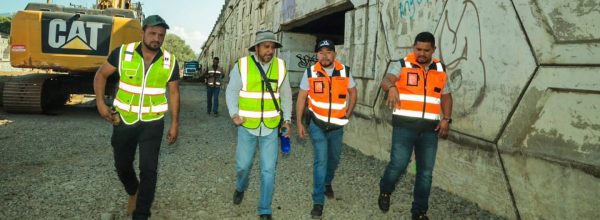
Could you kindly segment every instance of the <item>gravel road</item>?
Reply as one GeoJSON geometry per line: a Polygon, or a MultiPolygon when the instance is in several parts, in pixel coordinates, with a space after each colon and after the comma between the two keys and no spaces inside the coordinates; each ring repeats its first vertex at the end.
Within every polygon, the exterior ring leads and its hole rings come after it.
{"type": "MultiPolygon", "coordinates": [[[[127,219],[125,208],[127,197],[114,171],[112,153],[109,140],[112,127],[98,116],[94,106],[89,103],[66,107],[52,115],[31,115],[9,114],[0,109],[0,135],[0,219],[127,219]]],[[[182,97],[180,137],[177,143],[170,145],[163,143],[160,157],[158,183],[152,219],[255,219],[259,185],[258,164],[256,159],[249,188],[241,205],[233,206],[231,200],[235,183],[235,161],[236,131],[227,114],[224,99],[224,92],[221,92],[221,114],[217,117],[206,115],[205,87],[188,83],[181,86],[182,97]]],[[[390,211],[384,214],[377,208],[378,182],[386,163],[344,146],[341,162],[333,185],[337,199],[325,201],[324,219],[409,219],[413,176],[409,176],[399,183],[398,191],[392,195],[392,206],[390,211]]],[[[310,142],[292,139],[292,155],[280,159],[277,168],[276,187],[273,203],[274,219],[310,219],[312,180],[312,148],[310,142]]],[[[461,198],[434,187],[432,192],[429,215],[431,219],[502,219],[461,198]]]]}

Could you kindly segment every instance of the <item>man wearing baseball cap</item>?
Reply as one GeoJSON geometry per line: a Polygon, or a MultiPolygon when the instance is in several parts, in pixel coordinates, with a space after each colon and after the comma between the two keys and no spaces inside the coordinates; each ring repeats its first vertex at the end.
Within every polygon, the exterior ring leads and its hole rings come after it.
{"type": "Polygon", "coordinates": [[[330,199],[334,198],[332,183],[340,158],[343,135],[343,126],[348,123],[357,99],[357,93],[356,84],[352,77],[349,67],[342,64],[336,57],[335,46],[333,41],[325,39],[317,42],[315,49],[317,57],[317,63],[306,69],[300,83],[300,89],[297,100],[296,111],[297,130],[300,138],[305,138],[307,132],[302,121],[305,106],[307,101],[310,121],[308,131],[311,137],[314,152],[313,173],[313,208],[310,213],[313,219],[321,219],[325,200],[325,196],[330,199]]]}
{"type": "Polygon", "coordinates": [[[257,143],[258,142],[260,165],[260,197],[258,207],[258,213],[261,219],[271,219],[272,213],[271,206],[275,181],[276,164],[278,157],[279,126],[282,121],[281,127],[285,127],[288,131],[284,136],[289,137],[291,132],[290,124],[292,105],[291,90],[284,61],[274,56],[276,49],[282,47],[272,31],[257,31],[254,43],[247,49],[253,53],[239,59],[230,72],[230,80],[226,92],[226,100],[229,112],[233,122],[237,127],[236,170],[237,180],[232,202],[236,205],[241,203],[249,183],[249,176],[252,165],[257,143]]]}
{"type": "Polygon", "coordinates": [[[113,123],[113,130],[111,140],[117,174],[129,197],[127,208],[127,213],[132,215],[132,219],[148,219],[155,194],[157,179],[158,158],[164,130],[164,116],[168,110],[171,114],[171,124],[167,134],[167,141],[170,145],[178,139],[179,92],[179,67],[174,55],[161,48],[168,26],[164,19],[157,15],[153,15],[146,18],[143,23],[142,41],[124,44],[112,51],[107,60],[97,71],[94,81],[97,108],[101,116],[107,121],[113,123]],[[118,72],[120,80],[117,93],[112,106],[114,110],[107,106],[104,100],[106,81],[114,72],[118,72]],[[135,172],[133,164],[138,144],[139,146],[139,181],[135,172]]]}

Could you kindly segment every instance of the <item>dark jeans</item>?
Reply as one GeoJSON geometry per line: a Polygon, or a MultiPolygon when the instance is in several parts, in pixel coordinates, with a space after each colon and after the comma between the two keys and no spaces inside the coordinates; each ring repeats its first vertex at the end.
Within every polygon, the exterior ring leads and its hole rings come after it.
{"type": "Polygon", "coordinates": [[[395,125],[393,128],[392,147],[390,156],[390,160],[380,181],[380,191],[386,193],[390,193],[394,191],[397,183],[401,176],[405,174],[407,166],[410,161],[411,155],[414,149],[417,171],[413,195],[413,200],[411,213],[416,214],[428,212],[428,201],[430,194],[432,182],[432,176],[436,156],[438,139],[437,133],[430,123],[426,125],[416,121],[413,125],[395,125]]]}
{"type": "Polygon", "coordinates": [[[158,160],[164,127],[164,121],[163,119],[151,122],[138,122],[132,125],[126,125],[122,122],[118,125],[113,127],[113,132],[111,142],[113,149],[115,165],[118,176],[128,194],[133,196],[137,191],[137,204],[133,216],[134,219],[139,218],[144,219],[150,216],[150,209],[154,199],[157,180],[157,174],[158,160]],[[140,177],[138,181],[133,165],[136,149],[139,144],[139,163],[140,177]]]}
{"type": "Polygon", "coordinates": [[[211,113],[211,108],[213,113],[218,113],[219,97],[220,87],[213,87],[207,86],[207,112],[211,113]],[[213,106],[213,102],[214,100],[214,104],[213,106]]]}

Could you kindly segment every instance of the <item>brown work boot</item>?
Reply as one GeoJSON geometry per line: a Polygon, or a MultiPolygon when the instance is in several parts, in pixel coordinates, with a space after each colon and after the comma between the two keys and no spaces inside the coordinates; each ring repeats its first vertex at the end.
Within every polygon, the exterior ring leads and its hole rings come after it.
{"type": "Polygon", "coordinates": [[[132,214],[135,209],[137,201],[137,193],[133,195],[130,195],[129,197],[127,207],[127,214],[130,215],[132,214]]]}

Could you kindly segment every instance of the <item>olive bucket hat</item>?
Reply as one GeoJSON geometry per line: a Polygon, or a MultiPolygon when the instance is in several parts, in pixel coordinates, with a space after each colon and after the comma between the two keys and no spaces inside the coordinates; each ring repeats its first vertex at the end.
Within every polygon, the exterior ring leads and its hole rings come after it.
{"type": "Polygon", "coordinates": [[[282,46],[282,44],[278,41],[276,39],[275,35],[272,31],[268,30],[261,30],[256,32],[255,42],[247,49],[251,52],[255,52],[255,46],[256,46],[261,43],[266,42],[272,42],[276,44],[275,48],[281,48],[282,46]]]}

